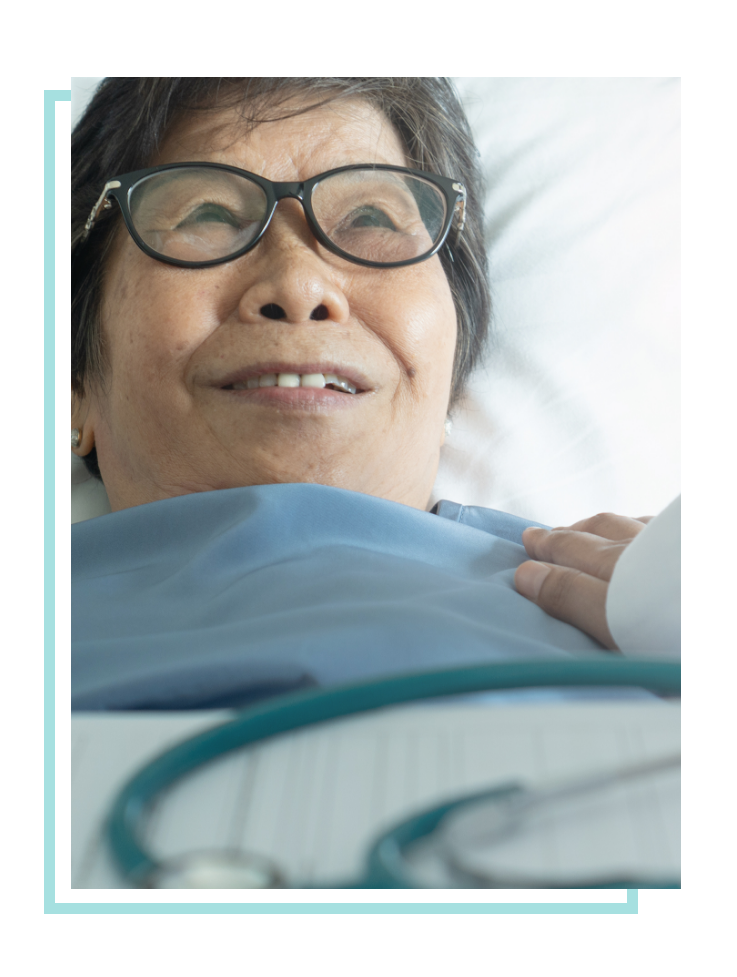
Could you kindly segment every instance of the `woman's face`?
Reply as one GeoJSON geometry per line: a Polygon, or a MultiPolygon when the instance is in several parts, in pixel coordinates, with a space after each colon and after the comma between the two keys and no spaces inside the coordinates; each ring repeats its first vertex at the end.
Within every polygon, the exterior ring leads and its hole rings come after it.
{"type": "MultiPolygon", "coordinates": [[[[449,286],[437,256],[417,265],[393,270],[357,266],[325,250],[312,236],[298,200],[282,200],[261,243],[236,261],[205,269],[182,269],[145,256],[122,228],[107,268],[103,302],[103,330],[108,374],[76,406],[73,424],[83,429],[82,454],[94,445],[113,510],[187,493],[266,483],[313,482],[359,491],[425,509],[436,473],[449,397],[456,336],[456,316],[449,286]],[[338,375],[350,379],[359,391],[354,394],[318,388],[262,387],[242,390],[250,377],[281,373],[338,375]],[[276,304],[284,313],[276,320],[263,312],[276,304]]],[[[231,164],[277,181],[300,181],[347,163],[407,164],[399,137],[385,118],[365,102],[337,102],[279,122],[261,124],[247,136],[238,131],[235,111],[193,117],[170,134],[155,162],[210,161],[231,164]]]]}

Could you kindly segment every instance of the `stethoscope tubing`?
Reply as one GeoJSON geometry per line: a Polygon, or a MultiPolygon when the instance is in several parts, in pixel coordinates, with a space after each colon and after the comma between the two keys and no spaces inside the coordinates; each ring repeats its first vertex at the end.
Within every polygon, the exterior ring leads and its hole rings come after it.
{"type": "MultiPolygon", "coordinates": [[[[198,734],[170,748],[140,769],[122,788],[113,805],[107,823],[107,836],[116,862],[132,883],[144,887],[161,866],[147,850],[140,836],[145,813],[156,795],[195,769],[234,750],[293,730],[401,703],[493,690],[557,687],[637,687],[664,694],[680,695],[680,662],[581,658],[560,660],[533,660],[466,666],[403,675],[344,686],[311,690],[273,698],[244,710],[229,721],[198,734]]],[[[374,885],[363,887],[383,887],[394,884],[374,857],[374,885]],[[378,878],[387,877],[382,886],[378,878]]]]}

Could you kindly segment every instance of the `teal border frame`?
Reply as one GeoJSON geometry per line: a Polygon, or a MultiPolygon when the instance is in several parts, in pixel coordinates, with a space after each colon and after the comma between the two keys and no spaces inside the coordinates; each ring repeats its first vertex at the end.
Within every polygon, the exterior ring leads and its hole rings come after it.
{"type": "Polygon", "coordinates": [[[627,903],[205,903],[58,903],[55,896],[55,445],[54,440],[55,390],[55,106],[57,101],[71,101],[71,90],[45,90],[44,98],[44,428],[44,716],[44,914],[431,914],[638,914],[638,889],[627,889],[627,903]]]}

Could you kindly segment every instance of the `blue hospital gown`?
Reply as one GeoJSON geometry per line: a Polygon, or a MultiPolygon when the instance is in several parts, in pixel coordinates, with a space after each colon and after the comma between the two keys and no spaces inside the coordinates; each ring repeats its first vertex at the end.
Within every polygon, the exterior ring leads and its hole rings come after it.
{"type": "Polygon", "coordinates": [[[578,653],[604,652],[601,645],[572,626],[552,618],[515,591],[513,570],[526,559],[520,532],[533,523],[492,510],[441,502],[435,514],[367,495],[319,485],[291,484],[256,486],[188,495],[131,508],[72,526],[72,706],[76,710],[210,708],[243,705],[266,696],[310,686],[338,684],[409,671],[512,659],[569,657],[578,653]]]}

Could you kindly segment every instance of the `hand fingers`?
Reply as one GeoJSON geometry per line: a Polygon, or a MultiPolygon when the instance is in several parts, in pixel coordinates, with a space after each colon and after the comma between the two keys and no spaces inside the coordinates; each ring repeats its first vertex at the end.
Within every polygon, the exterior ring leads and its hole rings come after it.
{"type": "Polygon", "coordinates": [[[534,559],[572,568],[605,581],[610,579],[616,562],[629,541],[617,542],[588,533],[566,528],[552,530],[530,527],[523,532],[522,538],[527,553],[534,559]]]}
{"type": "Polygon", "coordinates": [[[653,517],[646,516],[636,519],[611,513],[601,513],[575,523],[568,527],[558,527],[587,532],[611,540],[620,540],[631,539],[644,529],[645,524],[653,517]]]}
{"type": "Polygon", "coordinates": [[[515,585],[519,593],[531,600],[547,613],[576,627],[593,637],[608,649],[617,650],[606,620],[606,601],[607,585],[604,581],[573,569],[528,561],[519,566],[515,574],[515,585]]]}

